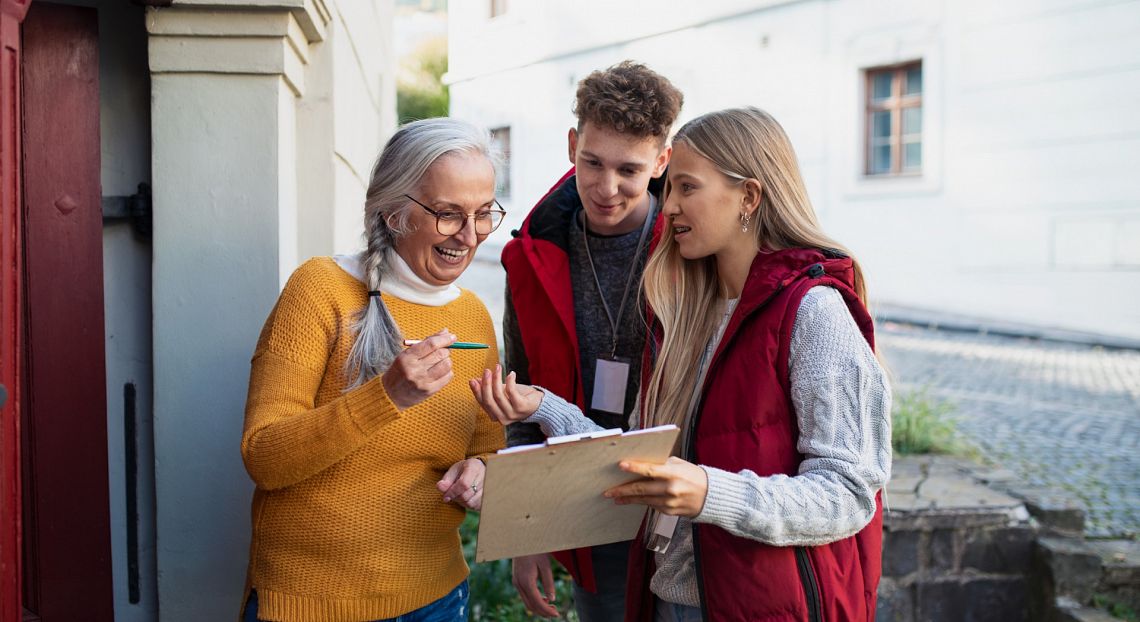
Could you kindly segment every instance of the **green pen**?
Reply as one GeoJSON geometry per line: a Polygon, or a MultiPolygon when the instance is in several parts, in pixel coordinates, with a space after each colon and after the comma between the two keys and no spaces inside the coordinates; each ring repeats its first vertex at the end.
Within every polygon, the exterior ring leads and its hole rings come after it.
{"type": "MultiPolygon", "coordinates": [[[[444,347],[451,349],[488,349],[489,345],[480,343],[468,342],[458,342],[458,341],[444,347]]],[[[404,346],[412,346],[422,342],[422,340],[412,339],[406,339],[402,342],[404,346]]]]}

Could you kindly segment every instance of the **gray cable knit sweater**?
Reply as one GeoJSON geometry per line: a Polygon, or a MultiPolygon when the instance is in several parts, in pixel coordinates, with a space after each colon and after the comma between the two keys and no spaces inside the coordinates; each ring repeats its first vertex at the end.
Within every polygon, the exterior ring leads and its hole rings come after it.
{"type": "MultiPolygon", "coordinates": [[[[826,287],[814,287],[804,296],[794,322],[789,361],[792,400],[800,433],[797,448],[805,457],[796,476],[759,476],[748,470],[734,473],[703,466],[708,476],[708,490],[703,509],[693,520],[723,528],[732,534],[777,546],[819,545],[851,536],[868,524],[875,510],[875,494],[888,483],[891,462],[890,423],[891,392],[886,377],[837,291],[826,287]]],[[[651,581],[651,590],[664,601],[699,607],[691,534],[690,519],[681,518],[667,553],[657,555],[658,570],[651,581]]],[[[601,429],[578,411],[577,407],[546,391],[539,409],[526,421],[537,423],[548,437],[601,429]]]]}

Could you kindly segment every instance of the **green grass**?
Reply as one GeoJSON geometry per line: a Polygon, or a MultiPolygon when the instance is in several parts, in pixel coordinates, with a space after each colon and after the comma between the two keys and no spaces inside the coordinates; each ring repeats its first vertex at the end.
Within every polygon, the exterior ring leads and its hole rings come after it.
{"type": "Polygon", "coordinates": [[[949,416],[953,411],[953,406],[949,403],[930,396],[926,388],[920,390],[900,392],[896,394],[892,415],[892,446],[896,454],[903,455],[926,454],[945,454],[960,453],[964,448],[956,441],[954,425],[949,416]]]}
{"type": "MultiPolygon", "coordinates": [[[[469,620],[492,622],[509,622],[536,619],[528,614],[512,583],[511,560],[500,560],[478,564],[474,563],[479,514],[470,511],[460,529],[465,557],[471,567],[470,584],[469,620]]],[[[572,607],[572,580],[560,565],[553,563],[557,599],[556,604],[562,615],[560,619],[576,622],[578,618],[572,607]]]]}
{"type": "Polygon", "coordinates": [[[1131,622],[1136,622],[1140,621],[1140,617],[1134,609],[1126,604],[1122,603],[1107,595],[1101,594],[1094,594],[1092,600],[1095,607],[1106,611],[1115,618],[1131,622]]]}

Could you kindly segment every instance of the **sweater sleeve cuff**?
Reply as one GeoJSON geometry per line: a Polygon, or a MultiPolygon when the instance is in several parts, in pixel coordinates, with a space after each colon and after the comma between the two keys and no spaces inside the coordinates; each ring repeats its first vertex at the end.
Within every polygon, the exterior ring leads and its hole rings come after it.
{"type": "Polygon", "coordinates": [[[346,394],[345,398],[349,414],[361,433],[367,436],[372,434],[385,425],[397,419],[400,415],[399,409],[389,397],[382,383],[381,376],[376,376],[363,385],[346,394]]]}
{"type": "Polygon", "coordinates": [[[693,520],[699,523],[707,523],[726,529],[740,524],[745,520],[749,503],[748,496],[748,486],[737,474],[712,467],[701,465],[708,477],[708,486],[704,504],[700,512],[693,520]]]}
{"type": "Polygon", "coordinates": [[[542,387],[535,387],[543,391],[543,396],[538,408],[525,422],[538,424],[543,432],[547,437],[558,436],[574,433],[583,425],[584,416],[577,406],[568,402],[549,390],[542,387]]]}

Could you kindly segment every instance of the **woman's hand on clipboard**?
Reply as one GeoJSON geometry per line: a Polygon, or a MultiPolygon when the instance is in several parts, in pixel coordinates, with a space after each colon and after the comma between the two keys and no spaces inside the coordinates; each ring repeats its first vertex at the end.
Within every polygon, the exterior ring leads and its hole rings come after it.
{"type": "Polygon", "coordinates": [[[702,511],[708,490],[708,475],[701,467],[676,457],[670,457],[665,464],[655,464],[630,460],[619,463],[620,469],[644,478],[606,490],[603,496],[613,499],[619,505],[639,503],[654,508],[663,514],[694,517],[702,511]]]}
{"type": "Polygon", "coordinates": [[[516,383],[516,376],[514,371],[507,375],[505,383],[502,377],[501,366],[496,365],[494,372],[485,369],[482,377],[470,380],[469,384],[476,400],[492,419],[504,425],[527,419],[536,411],[541,403],[543,395],[542,391],[529,385],[516,383]]]}

